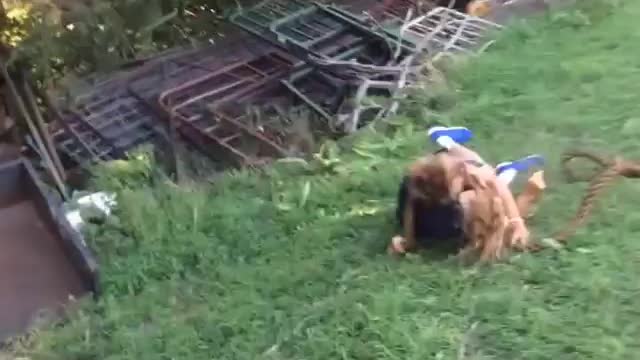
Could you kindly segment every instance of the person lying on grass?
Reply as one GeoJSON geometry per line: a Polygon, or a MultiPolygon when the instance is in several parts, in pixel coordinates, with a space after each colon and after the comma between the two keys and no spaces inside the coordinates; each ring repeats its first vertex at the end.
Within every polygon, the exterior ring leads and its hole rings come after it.
{"type": "Polygon", "coordinates": [[[529,179],[526,190],[515,199],[508,187],[517,175],[535,166],[544,164],[544,159],[539,155],[531,155],[515,161],[501,163],[494,168],[488,164],[475,152],[461,145],[471,140],[473,134],[469,129],[462,127],[432,127],[428,132],[430,139],[443,148],[434,154],[419,159],[410,167],[408,175],[403,179],[398,196],[398,206],[396,215],[405,236],[394,236],[389,247],[390,253],[405,253],[418,247],[432,245],[439,240],[463,239],[461,248],[478,250],[482,259],[495,259],[501,257],[506,248],[524,248],[528,246],[529,233],[522,216],[529,216],[532,207],[539,198],[545,186],[542,171],[536,173],[529,179]]]}

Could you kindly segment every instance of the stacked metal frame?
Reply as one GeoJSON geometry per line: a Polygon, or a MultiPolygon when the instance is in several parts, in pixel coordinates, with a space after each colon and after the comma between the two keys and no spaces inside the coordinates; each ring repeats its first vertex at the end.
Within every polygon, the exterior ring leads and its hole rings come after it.
{"type": "Polygon", "coordinates": [[[248,137],[263,143],[266,154],[282,153],[283,145],[271,140],[278,137],[243,127],[244,117],[237,114],[219,111],[209,112],[209,108],[228,103],[237,103],[237,99],[262,91],[267,84],[275,82],[277,90],[270,95],[287,100],[287,106],[306,106],[326,120],[333,116],[343,97],[337,96],[349,88],[343,80],[303,64],[265,44],[265,35],[269,43],[282,45],[300,56],[310,53],[324,58],[344,60],[357,58],[366,63],[379,63],[387,60],[375,52],[379,48],[370,44],[379,39],[354,25],[351,20],[335,16],[326,7],[297,0],[277,0],[263,2],[238,16],[235,22],[261,38],[222,39],[224,49],[217,46],[201,49],[175,51],[146,61],[132,69],[120,72],[109,80],[94,79],[92,88],[61,107],[62,125],[54,135],[58,148],[77,164],[84,166],[96,161],[120,158],[131,148],[154,137],[160,124],[158,117],[174,121],[180,132],[207,152],[218,157],[224,153],[243,163],[256,162],[256,157],[241,149],[240,138],[248,137]]]}
{"type": "Polygon", "coordinates": [[[231,22],[252,34],[262,38],[269,32],[272,24],[282,19],[286,19],[297,14],[308,12],[309,6],[307,2],[298,0],[264,0],[246,9],[237,12],[230,17],[231,22]]]}
{"type": "MultiPolygon", "coordinates": [[[[308,64],[300,68],[281,81],[285,91],[289,91],[295,101],[288,106],[305,105],[323,120],[323,128],[332,132],[338,132],[335,116],[343,103],[356,88],[357,84],[361,79],[339,71],[334,71],[334,67],[321,65],[315,60],[320,59],[324,61],[355,61],[360,64],[381,65],[388,63],[392,58],[392,50],[383,34],[372,31],[364,18],[352,14],[336,6],[317,3],[307,4],[297,1],[274,0],[261,2],[232,16],[231,21],[246,31],[273,44],[289,51],[308,64]]],[[[398,11],[399,5],[388,1],[380,4],[388,7],[376,10],[378,15],[386,11],[398,11]]]]}
{"type": "Polygon", "coordinates": [[[370,31],[357,16],[343,16],[337,7],[317,3],[309,5],[299,1],[276,0],[272,1],[268,0],[235,14],[230,18],[232,22],[244,30],[288,51],[304,60],[310,55],[327,59],[344,60],[357,59],[368,52],[368,57],[364,61],[377,61],[373,57],[380,57],[379,61],[384,61],[385,38],[380,34],[370,31]],[[383,49],[383,55],[374,53],[383,49]]]}
{"type": "Polygon", "coordinates": [[[111,75],[108,79],[104,77],[99,78],[93,77],[84,80],[92,83],[81,89],[75,89],[75,93],[81,93],[69,101],[58,101],[62,118],[53,134],[57,149],[75,164],[84,167],[94,162],[111,160],[124,157],[127,151],[140,144],[152,140],[163,125],[160,110],[157,106],[157,99],[162,91],[210,73],[225,65],[242,58],[255,57],[256,52],[265,51],[273,47],[251,39],[229,38],[220,40],[223,46],[208,46],[203,48],[175,50],[161,56],[143,61],[138,65],[111,75]]]}
{"type": "Polygon", "coordinates": [[[125,87],[121,85],[119,81],[104,83],[75,98],[61,110],[62,119],[61,130],[54,134],[54,140],[60,150],[79,166],[84,167],[93,162],[121,157],[131,148],[148,140],[154,136],[154,122],[153,115],[128,93],[125,87]]]}
{"type": "Polygon", "coordinates": [[[314,128],[320,131],[334,133],[340,132],[335,123],[335,116],[338,112],[348,97],[355,89],[354,84],[347,80],[342,79],[335,76],[330,72],[326,72],[317,68],[313,68],[309,71],[301,72],[292,75],[285,79],[281,80],[284,90],[289,92],[293,96],[289,107],[306,106],[321,118],[321,123],[312,124],[314,128]]]}
{"type": "Polygon", "coordinates": [[[196,78],[204,76],[236,62],[257,57],[273,50],[272,46],[251,37],[233,35],[216,40],[213,45],[206,47],[186,50],[150,60],[133,75],[128,78],[127,85],[128,90],[138,98],[157,106],[158,98],[162,92],[196,78]]]}
{"type": "Polygon", "coordinates": [[[264,91],[291,72],[296,62],[285,53],[275,49],[260,56],[231,63],[215,71],[209,71],[201,76],[165,90],[158,98],[158,103],[167,115],[170,121],[174,121],[179,132],[200,147],[203,151],[219,160],[243,165],[262,163],[268,158],[283,156],[286,152],[278,144],[224,113],[216,110],[220,106],[237,101],[240,98],[264,91]]]}
{"type": "Polygon", "coordinates": [[[287,133],[271,117],[292,121],[283,109],[314,113],[313,128],[335,133],[344,131],[345,113],[350,108],[349,97],[358,93],[363,81],[392,82],[398,80],[378,76],[378,70],[416,52],[420,44],[428,37],[428,49],[435,51],[471,51],[482,44],[482,35],[499,25],[446,8],[436,8],[407,22],[407,14],[417,16],[420,10],[415,0],[362,0],[354,2],[353,7],[360,10],[371,10],[366,14],[357,15],[338,6],[295,0],[266,0],[233,15],[230,23],[254,35],[248,37],[241,32],[221,40],[219,44],[198,49],[181,49],[144,61],[118,73],[116,77],[98,84],[63,108],[62,126],[55,136],[56,146],[82,167],[97,160],[108,160],[121,157],[131,148],[154,137],[160,127],[170,124],[186,139],[214,158],[241,165],[262,163],[266,160],[289,154],[287,133]],[[246,107],[260,107],[266,116],[258,122],[246,107]]]}
{"type": "Polygon", "coordinates": [[[437,7],[425,15],[415,18],[398,29],[384,29],[389,34],[400,39],[413,51],[427,51],[434,55],[443,52],[460,52],[471,54],[483,46],[489,32],[501,29],[501,25],[482,18],[473,16],[445,7],[437,7]],[[420,48],[422,43],[425,48],[420,48]]]}

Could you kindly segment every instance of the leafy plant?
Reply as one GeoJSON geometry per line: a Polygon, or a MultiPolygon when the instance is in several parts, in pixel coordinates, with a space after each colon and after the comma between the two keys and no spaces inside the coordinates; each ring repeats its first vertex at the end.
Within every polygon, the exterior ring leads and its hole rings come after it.
{"type": "Polygon", "coordinates": [[[152,149],[144,147],[137,150],[129,156],[127,160],[117,160],[96,164],[92,170],[93,178],[92,176],[93,187],[110,191],[121,191],[128,188],[133,185],[145,183],[149,184],[154,174],[155,164],[152,149]]]}
{"type": "Polygon", "coordinates": [[[84,74],[110,71],[131,60],[153,54],[158,51],[176,45],[192,43],[199,40],[205,40],[214,36],[219,20],[219,11],[201,1],[171,0],[97,0],[85,2],[64,2],[64,7],[45,1],[30,5],[26,2],[14,8],[22,9],[19,26],[14,26],[21,37],[15,43],[17,47],[12,60],[30,64],[39,80],[56,80],[68,73],[84,74]]]}

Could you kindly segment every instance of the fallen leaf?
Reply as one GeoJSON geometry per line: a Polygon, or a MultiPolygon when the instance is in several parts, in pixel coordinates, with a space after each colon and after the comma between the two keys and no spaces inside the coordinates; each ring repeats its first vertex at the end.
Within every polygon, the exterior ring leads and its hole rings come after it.
{"type": "Polygon", "coordinates": [[[554,249],[558,250],[563,248],[563,245],[559,243],[559,242],[552,238],[544,238],[543,240],[542,238],[542,243],[554,249]]]}

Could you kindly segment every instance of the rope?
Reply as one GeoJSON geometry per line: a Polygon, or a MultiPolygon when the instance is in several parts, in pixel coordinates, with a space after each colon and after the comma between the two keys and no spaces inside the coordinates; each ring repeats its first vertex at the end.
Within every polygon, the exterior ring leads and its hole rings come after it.
{"type": "MultiPolygon", "coordinates": [[[[568,223],[564,228],[554,234],[552,238],[556,241],[562,244],[566,244],[569,238],[573,236],[579,228],[585,224],[591,215],[597,201],[609,187],[622,177],[629,178],[640,178],[640,162],[628,161],[620,157],[609,158],[587,151],[569,151],[564,154],[561,164],[564,172],[569,181],[591,181],[574,217],[568,223]],[[569,165],[571,161],[580,158],[588,160],[594,163],[600,168],[598,172],[590,177],[578,177],[569,165]]],[[[538,245],[532,245],[530,251],[538,251],[544,248],[538,245]]]]}

